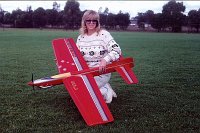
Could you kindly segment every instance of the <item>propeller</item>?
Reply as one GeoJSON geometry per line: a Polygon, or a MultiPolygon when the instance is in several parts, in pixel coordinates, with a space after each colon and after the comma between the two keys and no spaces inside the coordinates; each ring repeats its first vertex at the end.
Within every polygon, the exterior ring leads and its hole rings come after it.
{"type": "MultiPolygon", "coordinates": [[[[34,77],[32,72],[32,84],[34,81],[34,77]]],[[[33,90],[35,90],[34,85],[33,83],[32,87],[33,85],[33,90]]]]}

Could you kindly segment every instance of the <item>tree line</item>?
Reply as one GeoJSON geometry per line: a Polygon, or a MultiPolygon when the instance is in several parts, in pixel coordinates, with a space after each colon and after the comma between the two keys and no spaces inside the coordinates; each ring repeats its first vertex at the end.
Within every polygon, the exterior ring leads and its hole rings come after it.
{"type": "Polygon", "coordinates": [[[177,2],[174,0],[172,0],[163,6],[162,13],[158,13],[154,14],[155,13],[151,10],[149,10],[144,13],[138,13],[138,17],[137,15],[135,19],[137,19],[137,23],[139,27],[145,29],[144,24],[150,24],[153,28],[159,30],[157,31],[162,31],[168,28],[173,32],[181,32],[183,26],[184,26],[191,30],[194,29],[197,31],[195,32],[199,32],[200,24],[200,8],[197,10],[191,10],[189,11],[187,17],[184,13],[186,9],[186,8],[183,4],[183,2],[177,2]]]}
{"type": "MultiPolygon", "coordinates": [[[[40,7],[33,11],[30,5],[24,12],[20,9],[13,10],[12,13],[6,12],[0,6],[0,23],[2,26],[9,25],[16,28],[44,28],[42,27],[59,28],[72,29],[74,30],[80,28],[81,22],[81,18],[85,11],[81,11],[79,7],[81,5],[75,0],[67,0],[65,5],[64,10],[60,10],[60,6],[57,2],[53,2],[52,9],[44,9],[40,7]]],[[[177,2],[174,0],[170,0],[167,4],[163,5],[162,13],[155,13],[151,10],[146,11],[145,13],[140,13],[133,19],[137,20],[137,24],[140,29],[144,29],[146,24],[148,24],[159,31],[164,31],[167,27],[173,32],[181,32],[182,25],[188,27],[191,29],[196,29],[196,32],[199,32],[200,22],[200,10],[189,10],[187,17],[184,13],[186,8],[183,4],[183,2],[177,2]]],[[[126,30],[130,23],[131,23],[130,18],[130,13],[124,13],[120,10],[118,14],[109,13],[109,9],[107,7],[103,12],[101,7],[99,8],[100,20],[101,26],[102,26],[108,29],[117,29],[126,30]]]]}
{"type": "MultiPolygon", "coordinates": [[[[31,7],[32,6],[27,7],[26,11],[23,11],[20,9],[13,10],[12,13],[11,13],[4,11],[0,6],[0,23],[3,25],[12,25],[12,27],[19,28],[40,28],[47,27],[71,29],[76,29],[80,28],[82,15],[83,15],[86,10],[85,11],[81,11],[79,7],[81,5],[75,0],[68,0],[65,5],[64,10],[60,10],[60,6],[57,2],[53,2],[53,6],[52,9],[46,9],[46,10],[41,7],[40,7],[33,11],[31,7]]],[[[127,13],[122,13],[121,11],[117,14],[109,13],[109,11],[107,7],[103,12],[99,9],[100,19],[101,25],[107,28],[111,29],[115,29],[117,24],[118,26],[119,24],[120,29],[126,29],[130,23],[130,15],[127,13]]]]}

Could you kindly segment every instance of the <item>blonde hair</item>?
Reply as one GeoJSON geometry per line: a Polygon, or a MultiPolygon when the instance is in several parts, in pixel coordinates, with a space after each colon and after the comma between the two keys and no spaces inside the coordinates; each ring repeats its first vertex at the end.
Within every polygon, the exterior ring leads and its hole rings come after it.
{"type": "Polygon", "coordinates": [[[82,35],[86,33],[88,33],[87,27],[86,26],[85,21],[89,19],[92,20],[97,20],[98,21],[96,27],[96,31],[98,34],[101,29],[100,28],[100,17],[98,13],[96,11],[92,10],[87,10],[83,15],[81,23],[80,34],[82,35]]]}

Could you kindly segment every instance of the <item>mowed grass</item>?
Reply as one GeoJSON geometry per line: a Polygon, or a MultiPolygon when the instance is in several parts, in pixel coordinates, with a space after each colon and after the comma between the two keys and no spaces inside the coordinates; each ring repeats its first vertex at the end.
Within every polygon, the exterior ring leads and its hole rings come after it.
{"type": "Polygon", "coordinates": [[[35,79],[56,74],[58,73],[55,63],[51,41],[56,38],[69,37],[76,39],[79,31],[50,30],[22,29],[7,29],[4,31],[0,28],[0,121],[0,132],[182,132],[200,132],[200,54],[200,34],[169,33],[111,32],[116,41],[120,44],[124,57],[134,57],[136,65],[133,69],[139,80],[139,84],[135,85],[127,85],[120,77],[117,73],[114,73],[110,82],[113,88],[116,92],[118,96],[112,103],[108,105],[114,117],[114,122],[104,125],[99,125],[92,127],[87,126],[68,93],[63,85],[53,87],[52,89],[45,90],[33,91],[31,87],[27,86],[27,82],[31,80],[31,74],[34,74],[35,79]]]}

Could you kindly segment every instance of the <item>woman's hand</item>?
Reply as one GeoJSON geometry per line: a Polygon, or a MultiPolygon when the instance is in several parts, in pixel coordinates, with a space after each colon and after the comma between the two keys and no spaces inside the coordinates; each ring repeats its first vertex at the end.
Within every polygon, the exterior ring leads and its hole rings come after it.
{"type": "Polygon", "coordinates": [[[99,65],[99,72],[102,73],[106,71],[106,67],[107,63],[105,59],[102,59],[99,65]]]}

